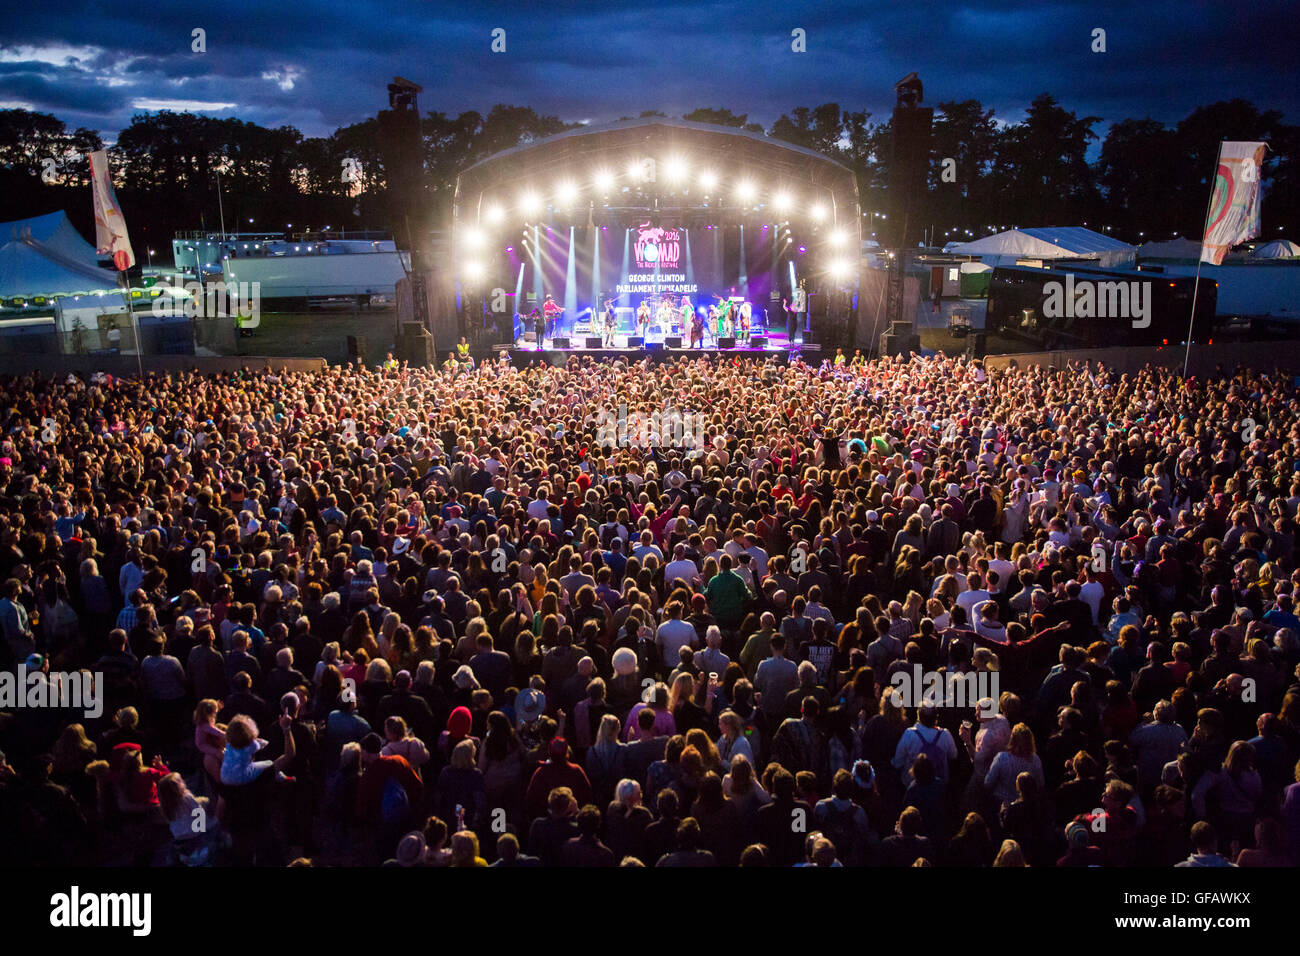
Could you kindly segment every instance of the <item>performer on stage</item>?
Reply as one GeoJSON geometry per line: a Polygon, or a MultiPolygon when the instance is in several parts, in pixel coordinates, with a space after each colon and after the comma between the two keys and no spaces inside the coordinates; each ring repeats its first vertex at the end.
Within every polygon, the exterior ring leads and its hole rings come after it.
{"type": "Polygon", "coordinates": [[[636,317],[637,333],[644,340],[648,327],[651,312],[648,299],[643,299],[637,310],[636,317]]]}
{"type": "Polygon", "coordinates": [[[682,302],[679,314],[682,334],[688,334],[691,327],[691,321],[695,314],[694,308],[688,296],[683,296],[682,302]]]}
{"type": "Polygon", "coordinates": [[[731,315],[732,303],[729,298],[723,297],[719,306],[715,326],[715,346],[720,338],[725,334],[725,329],[727,325],[731,320],[731,315]]]}
{"type": "MultiPolygon", "coordinates": [[[[690,329],[690,348],[696,348],[701,347],[703,343],[705,329],[706,325],[704,317],[697,312],[692,314],[690,329]]],[[[710,311],[714,310],[714,306],[709,306],[710,311]]]]}
{"type": "Polygon", "coordinates": [[[783,305],[787,312],[787,345],[795,344],[796,332],[802,333],[804,314],[807,308],[807,296],[804,285],[806,280],[801,279],[798,286],[793,292],[792,301],[783,300],[783,305]]]}
{"type": "Polygon", "coordinates": [[[615,304],[613,299],[609,299],[605,304],[604,315],[604,347],[609,348],[614,346],[614,340],[616,325],[616,319],[615,304]]]}
{"type": "Polygon", "coordinates": [[[553,337],[555,332],[555,326],[559,317],[565,310],[557,305],[554,301],[552,296],[548,294],[545,298],[542,309],[545,322],[546,333],[548,337],[553,337]]]}
{"type": "Polygon", "coordinates": [[[672,307],[665,301],[659,307],[656,313],[655,320],[655,325],[657,333],[661,337],[666,335],[672,323],[672,307]]]}
{"type": "Polygon", "coordinates": [[[750,340],[750,333],[752,322],[752,305],[749,301],[745,301],[740,305],[739,312],[739,336],[741,341],[747,345],[750,340]]]}
{"type": "Polygon", "coordinates": [[[546,330],[546,321],[541,309],[535,308],[529,315],[535,334],[537,350],[542,350],[544,346],[544,338],[546,330]]]}

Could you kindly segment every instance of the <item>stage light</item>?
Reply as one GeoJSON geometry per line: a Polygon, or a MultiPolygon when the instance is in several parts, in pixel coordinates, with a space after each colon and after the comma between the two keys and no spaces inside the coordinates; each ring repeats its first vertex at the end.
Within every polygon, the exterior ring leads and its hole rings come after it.
{"type": "Polygon", "coordinates": [[[828,271],[829,275],[832,280],[838,282],[846,281],[851,275],[851,264],[848,260],[838,259],[833,261],[829,264],[828,271]]]}
{"type": "Polygon", "coordinates": [[[477,249],[481,248],[485,240],[485,236],[482,230],[471,227],[465,229],[462,238],[464,245],[467,249],[477,249]]]}
{"type": "Polygon", "coordinates": [[[628,179],[633,182],[639,182],[642,178],[642,165],[640,160],[633,159],[629,162],[626,171],[628,179]]]}
{"type": "Polygon", "coordinates": [[[471,281],[476,281],[482,278],[484,274],[484,269],[481,263],[476,261],[466,263],[463,267],[463,272],[466,278],[471,281]]]}
{"type": "Polygon", "coordinates": [[[671,157],[666,160],[664,168],[666,178],[672,182],[679,182],[685,179],[688,171],[686,161],[680,157],[671,157]]]}
{"type": "Polygon", "coordinates": [[[504,211],[500,205],[496,203],[492,203],[484,210],[484,217],[488,223],[493,224],[499,223],[504,218],[504,211]]]}
{"type": "Polygon", "coordinates": [[[778,193],[772,198],[772,203],[775,210],[779,212],[784,212],[789,210],[792,204],[792,199],[789,193],[783,191],[778,193]]]}
{"type": "Polygon", "coordinates": [[[754,184],[747,179],[738,183],[736,187],[736,196],[743,202],[747,203],[753,200],[756,193],[756,188],[754,184]]]}
{"type": "Polygon", "coordinates": [[[814,221],[820,222],[825,220],[827,213],[826,207],[820,203],[816,203],[810,209],[810,214],[814,221]]]}
{"type": "Polygon", "coordinates": [[[534,192],[529,191],[524,193],[520,196],[518,205],[521,211],[528,216],[534,216],[541,212],[542,206],[540,197],[534,192]]]}
{"type": "Polygon", "coordinates": [[[700,186],[706,190],[710,190],[716,187],[718,181],[717,176],[712,170],[703,170],[700,175],[699,180],[700,186]]]}
{"type": "Polygon", "coordinates": [[[829,241],[832,246],[839,247],[845,245],[848,241],[848,234],[843,230],[836,230],[829,235],[829,241]]]}
{"type": "Polygon", "coordinates": [[[570,181],[566,181],[559,184],[556,188],[556,198],[561,205],[568,205],[572,203],[576,200],[578,194],[578,190],[576,185],[570,181]]]}
{"type": "Polygon", "coordinates": [[[613,187],[615,180],[614,174],[609,169],[600,169],[595,172],[594,177],[594,182],[598,190],[605,192],[613,187]]]}

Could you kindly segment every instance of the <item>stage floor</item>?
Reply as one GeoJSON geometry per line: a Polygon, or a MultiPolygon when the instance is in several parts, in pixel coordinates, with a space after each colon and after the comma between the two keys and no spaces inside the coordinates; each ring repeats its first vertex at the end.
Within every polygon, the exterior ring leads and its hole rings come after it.
{"type": "Polygon", "coordinates": [[[497,351],[508,351],[513,365],[522,367],[540,360],[552,365],[563,365],[571,356],[588,356],[601,360],[628,359],[638,361],[643,358],[659,361],[675,361],[683,357],[696,356],[756,359],[771,357],[783,362],[788,361],[790,354],[810,353],[810,360],[821,353],[820,346],[814,343],[804,343],[802,333],[790,344],[784,328],[778,331],[754,333],[751,338],[763,338],[763,345],[738,342],[733,346],[720,349],[712,336],[707,336],[700,348],[690,348],[684,339],[682,347],[666,347],[665,336],[653,332],[646,337],[645,345],[628,346],[629,335],[620,331],[613,336],[613,346],[588,348],[586,332],[563,332],[558,336],[546,338],[543,348],[538,349],[531,331],[520,337],[513,346],[494,346],[497,351]],[[568,347],[558,348],[554,344],[557,338],[569,342],[568,347]]]}

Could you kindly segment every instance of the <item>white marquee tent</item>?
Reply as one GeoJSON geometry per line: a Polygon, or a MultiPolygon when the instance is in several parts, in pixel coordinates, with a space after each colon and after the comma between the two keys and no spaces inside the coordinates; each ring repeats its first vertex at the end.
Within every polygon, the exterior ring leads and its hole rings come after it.
{"type": "Polygon", "coordinates": [[[1300,257],[1300,244],[1287,240],[1275,240],[1264,244],[1256,248],[1253,253],[1253,258],[1262,259],[1279,259],[1300,257]]]}
{"type": "Polygon", "coordinates": [[[1131,263],[1136,250],[1134,246],[1084,227],[1035,227],[1023,229],[1012,229],[969,242],[951,244],[945,247],[945,252],[977,256],[990,265],[1007,264],[1026,259],[1088,258],[1098,260],[1101,265],[1111,267],[1131,263]]]}

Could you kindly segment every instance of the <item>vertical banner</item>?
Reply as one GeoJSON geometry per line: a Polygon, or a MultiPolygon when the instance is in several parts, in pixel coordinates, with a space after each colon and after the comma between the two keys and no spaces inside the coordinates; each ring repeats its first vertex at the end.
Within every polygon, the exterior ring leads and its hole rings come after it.
{"type": "Polygon", "coordinates": [[[1260,234],[1260,180],[1266,145],[1262,142],[1223,141],[1221,145],[1216,170],[1216,175],[1207,216],[1200,261],[1219,266],[1232,246],[1260,234]]]}
{"type": "Polygon", "coordinates": [[[122,273],[133,266],[136,262],[130,243],[124,218],[112,187],[106,151],[102,150],[89,154],[90,167],[96,229],[96,249],[99,254],[111,256],[115,269],[122,273]]]}

